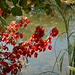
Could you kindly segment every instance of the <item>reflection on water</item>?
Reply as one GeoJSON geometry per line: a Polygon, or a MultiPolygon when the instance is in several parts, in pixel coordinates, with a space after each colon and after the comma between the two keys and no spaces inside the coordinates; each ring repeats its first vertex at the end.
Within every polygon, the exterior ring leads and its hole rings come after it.
{"type": "MultiPolygon", "coordinates": [[[[24,41],[31,36],[31,35],[35,30],[36,26],[40,25],[45,27],[45,36],[44,38],[48,37],[46,36],[49,35],[49,32],[52,27],[56,27],[59,31],[59,34],[63,32],[65,32],[65,28],[63,20],[60,15],[56,15],[55,17],[51,17],[50,15],[48,16],[44,13],[40,14],[39,12],[38,14],[32,13],[32,14],[25,15],[27,14],[24,15],[27,16],[29,18],[30,22],[26,28],[23,28],[19,29],[21,33],[22,32],[24,35],[24,37],[22,41],[24,41]]],[[[29,66],[28,64],[27,68],[25,68],[23,67],[22,71],[22,75],[37,75],[42,72],[45,71],[51,71],[53,67],[55,61],[54,46],[56,38],[53,38],[52,40],[52,44],[53,48],[50,52],[48,49],[44,52],[39,53],[38,57],[37,58],[37,59],[32,56],[32,58],[29,58],[29,66]]],[[[62,52],[61,55],[64,51],[65,48],[66,50],[67,46],[67,41],[66,36],[64,33],[57,41],[55,48],[57,54],[58,56],[58,54],[61,49],[63,50],[62,52]]],[[[68,63],[67,52],[64,57],[63,71],[62,75],[66,75],[66,70],[68,73],[68,67],[67,69],[68,63]]],[[[74,23],[75,25],[74,19],[75,21],[75,16],[73,16],[72,21],[70,23],[70,30],[73,31],[75,30],[75,26],[74,23]]],[[[16,19],[11,15],[8,19],[7,18],[8,22],[12,21],[13,20],[18,20],[19,18],[17,15],[16,19]]],[[[56,66],[54,70],[58,73],[58,67],[56,66]]],[[[51,75],[49,74],[42,74],[45,75],[51,75]]],[[[72,39],[71,37],[71,42],[73,42],[72,39]]],[[[52,75],[57,75],[55,74],[54,74],[52,75]]],[[[59,63],[58,64],[59,66],[59,63]]]]}

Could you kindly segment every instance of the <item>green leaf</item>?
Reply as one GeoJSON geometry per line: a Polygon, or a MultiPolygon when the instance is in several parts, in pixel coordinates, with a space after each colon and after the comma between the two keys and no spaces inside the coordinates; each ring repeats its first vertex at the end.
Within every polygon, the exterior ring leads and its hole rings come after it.
{"type": "Polygon", "coordinates": [[[29,12],[28,8],[26,11],[25,9],[25,13],[28,14],[29,12]]]}
{"type": "Polygon", "coordinates": [[[68,38],[70,38],[72,35],[73,33],[74,35],[75,31],[70,33],[68,38]]]}
{"type": "Polygon", "coordinates": [[[0,48],[1,50],[1,45],[0,48]]]}
{"type": "Polygon", "coordinates": [[[20,0],[19,5],[22,6],[26,5],[27,4],[27,0],[20,0]]]}
{"type": "Polygon", "coordinates": [[[55,0],[57,5],[61,4],[60,3],[60,0],[55,0]]]}
{"type": "Polygon", "coordinates": [[[3,28],[5,24],[5,26],[9,25],[7,21],[0,15],[0,19],[2,23],[3,28]]]}
{"type": "Polygon", "coordinates": [[[37,5],[36,7],[35,5],[35,10],[39,9],[39,5],[37,5]]]}
{"type": "Polygon", "coordinates": [[[31,10],[31,5],[26,4],[23,8],[23,10],[26,12],[24,13],[29,13],[31,10]]]}
{"type": "Polygon", "coordinates": [[[70,15],[68,19],[68,27],[69,25],[70,20],[72,20],[72,15],[70,15]]]}
{"type": "Polygon", "coordinates": [[[5,1],[7,0],[3,0],[1,1],[5,1]]]}
{"type": "Polygon", "coordinates": [[[60,70],[62,73],[62,67],[63,61],[63,57],[61,57],[60,60],[60,70]]]}
{"type": "Polygon", "coordinates": [[[4,8],[5,6],[5,4],[3,0],[1,3],[0,1],[0,8],[4,8]]]}
{"type": "Polygon", "coordinates": [[[75,71],[75,68],[70,66],[68,66],[69,69],[73,71],[75,71]]]}
{"type": "Polygon", "coordinates": [[[19,7],[14,7],[11,9],[11,13],[15,16],[21,16],[22,14],[21,8],[19,7]]]}
{"type": "Polygon", "coordinates": [[[49,9],[46,9],[44,10],[48,16],[50,13],[49,9]]]}
{"type": "Polygon", "coordinates": [[[45,3],[41,3],[40,5],[43,9],[46,5],[45,3]]]}
{"type": "Polygon", "coordinates": [[[64,52],[61,57],[60,60],[60,70],[62,73],[62,67],[64,56],[66,52],[64,52]]]}
{"type": "Polygon", "coordinates": [[[12,0],[12,1],[15,6],[18,2],[18,0],[12,0]]]}
{"type": "Polygon", "coordinates": [[[34,4],[38,4],[40,2],[38,0],[34,0],[30,3],[33,5],[34,4]]]}
{"type": "Polygon", "coordinates": [[[60,7],[61,7],[65,9],[66,7],[65,3],[62,3],[60,7]]]}

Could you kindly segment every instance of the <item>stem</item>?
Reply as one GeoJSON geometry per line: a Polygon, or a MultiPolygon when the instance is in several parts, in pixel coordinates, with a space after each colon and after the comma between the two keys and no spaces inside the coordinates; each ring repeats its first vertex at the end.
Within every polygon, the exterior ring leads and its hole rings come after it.
{"type": "Polygon", "coordinates": [[[3,25],[7,25],[5,26],[9,25],[4,18],[0,15],[0,19],[3,25]]]}
{"type": "MultiPolygon", "coordinates": [[[[73,67],[75,67],[75,38],[74,40],[74,49],[73,56],[73,60],[74,62],[73,67]]],[[[73,75],[75,75],[75,72],[73,70],[73,75]]]]}
{"type": "Polygon", "coordinates": [[[4,18],[0,15],[0,18],[3,30],[5,30],[6,26],[8,26],[9,25],[4,18]]]}
{"type": "MultiPolygon", "coordinates": [[[[69,38],[69,30],[68,32],[69,28],[69,21],[68,19],[68,23],[65,16],[64,15],[64,14],[58,5],[56,0],[55,0],[56,4],[57,5],[53,4],[56,8],[57,6],[57,8],[63,19],[65,24],[65,27],[67,35],[67,41],[68,49],[68,53],[69,63],[70,67],[72,65],[71,62],[71,54],[69,46],[70,45],[69,38]]],[[[71,71],[70,69],[70,74],[68,75],[71,75],[71,71]]],[[[56,57],[56,53],[55,51],[55,55],[56,57]]],[[[53,71],[53,70],[52,69],[52,71],[53,71]]]]}
{"type": "MultiPolygon", "coordinates": [[[[63,19],[65,24],[65,27],[67,35],[67,41],[68,49],[68,53],[69,63],[70,67],[72,65],[71,62],[71,58],[70,49],[69,45],[70,47],[69,36],[69,30],[68,32],[69,28],[69,23],[67,23],[67,21],[65,17],[63,12],[62,11],[59,7],[56,1],[56,0],[55,1],[57,5],[55,5],[57,8],[63,19]]],[[[70,75],[71,75],[71,69],[69,74],[70,75]]]]}

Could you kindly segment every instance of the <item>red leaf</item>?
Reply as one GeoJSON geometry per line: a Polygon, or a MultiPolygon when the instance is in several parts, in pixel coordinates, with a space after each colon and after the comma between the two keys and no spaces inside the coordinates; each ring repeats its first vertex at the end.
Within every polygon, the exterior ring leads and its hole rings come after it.
{"type": "Polygon", "coordinates": [[[1,14],[1,7],[0,9],[0,16],[1,14]]]}
{"type": "Polygon", "coordinates": [[[37,59],[38,54],[36,51],[34,54],[35,59],[36,57],[37,59]]]}
{"type": "Polygon", "coordinates": [[[52,48],[51,44],[50,46],[49,44],[48,49],[51,50],[52,48]]]}
{"type": "Polygon", "coordinates": [[[12,26],[15,25],[16,21],[11,21],[10,25],[12,26]]]}
{"type": "Polygon", "coordinates": [[[23,34],[19,33],[21,34],[19,34],[21,39],[23,38],[23,34]]]}
{"type": "Polygon", "coordinates": [[[23,55],[22,60],[24,60],[24,56],[23,55]]]}
{"type": "Polygon", "coordinates": [[[31,21],[29,20],[25,21],[27,22],[27,24],[31,21]]]}
{"type": "Polygon", "coordinates": [[[56,27],[50,30],[50,35],[54,37],[59,33],[59,32],[56,27]]]}
{"type": "Polygon", "coordinates": [[[26,24],[23,26],[26,27],[28,25],[26,24]]]}

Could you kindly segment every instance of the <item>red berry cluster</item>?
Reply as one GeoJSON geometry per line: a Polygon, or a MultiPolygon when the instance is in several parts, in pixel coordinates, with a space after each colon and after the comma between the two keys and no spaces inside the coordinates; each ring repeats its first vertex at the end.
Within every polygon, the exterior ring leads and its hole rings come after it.
{"type": "Polygon", "coordinates": [[[22,26],[26,27],[29,22],[30,22],[27,17],[22,17],[22,19],[18,21],[18,23],[15,22],[17,21],[11,21],[10,26],[9,25],[5,31],[0,31],[0,41],[1,43],[4,42],[6,43],[6,45],[1,44],[1,49],[6,51],[1,51],[0,49],[0,65],[1,69],[0,71],[0,75],[6,75],[6,74],[11,72],[11,74],[16,74],[21,71],[22,65],[20,60],[19,59],[22,55],[22,60],[24,60],[24,56],[26,57],[30,57],[30,59],[33,54],[36,59],[38,55],[37,51],[42,52],[43,50],[43,52],[45,51],[47,46],[48,46],[48,49],[51,50],[52,48],[52,46],[47,44],[51,44],[51,41],[52,37],[54,37],[58,34],[57,32],[58,30],[53,28],[53,29],[50,30],[50,35],[46,38],[48,39],[42,39],[43,35],[44,37],[44,32],[45,30],[43,26],[40,26],[36,27],[36,29],[34,33],[33,33],[29,39],[27,39],[27,41],[19,43],[20,44],[16,45],[16,41],[20,36],[21,40],[23,38],[23,34],[18,31],[18,27],[22,27],[22,26]],[[7,48],[7,44],[10,44],[13,45],[13,48],[11,52],[10,51],[8,47],[7,48]]]}

